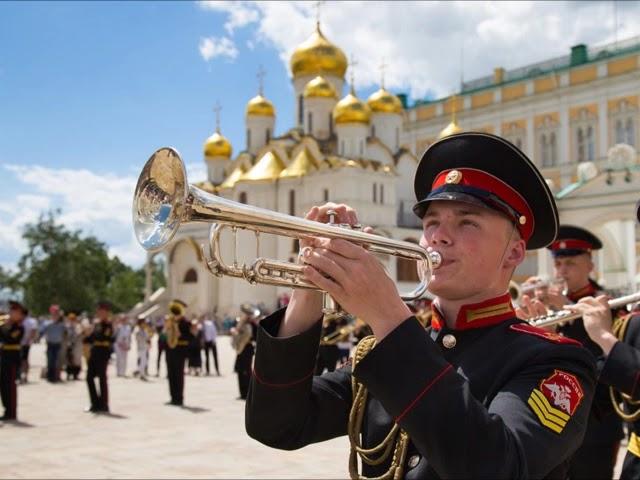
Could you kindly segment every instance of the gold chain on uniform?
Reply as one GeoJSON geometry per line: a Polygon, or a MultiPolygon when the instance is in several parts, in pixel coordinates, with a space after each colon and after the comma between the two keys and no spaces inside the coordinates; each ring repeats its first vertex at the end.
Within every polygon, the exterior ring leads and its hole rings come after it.
{"type": "MultiPolygon", "coordinates": [[[[365,412],[368,393],[366,387],[352,376],[352,382],[353,402],[349,417],[348,432],[350,443],[349,470],[351,479],[364,480],[397,480],[403,477],[404,464],[408,448],[409,440],[409,435],[396,424],[392,428],[384,440],[378,445],[369,449],[362,448],[361,435],[362,424],[365,412]],[[359,455],[362,465],[366,464],[372,466],[378,465],[387,460],[392,451],[393,453],[389,469],[382,475],[378,477],[364,477],[359,474],[357,459],[359,455]]],[[[367,336],[358,343],[353,360],[353,368],[375,347],[375,336],[367,336]]]]}
{"type": "MultiPolygon", "coordinates": [[[[609,389],[610,398],[614,409],[619,416],[626,422],[634,422],[640,419],[640,401],[635,401],[628,395],[620,392],[621,398],[619,401],[616,397],[616,390],[610,386],[609,389]],[[630,409],[632,407],[636,407],[636,411],[631,413],[626,413],[621,405],[626,403],[630,409]]],[[[620,341],[624,341],[625,336],[629,321],[632,315],[630,314],[615,320],[613,324],[613,333],[620,341]]]]}

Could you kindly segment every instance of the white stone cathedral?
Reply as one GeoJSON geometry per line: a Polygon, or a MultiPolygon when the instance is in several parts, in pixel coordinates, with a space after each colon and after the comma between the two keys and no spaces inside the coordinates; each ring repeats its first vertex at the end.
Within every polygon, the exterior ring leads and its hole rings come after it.
{"type": "MultiPolygon", "coordinates": [[[[365,101],[358,98],[352,83],[347,94],[343,95],[348,62],[343,52],[325,38],[318,24],[311,37],[296,49],[290,61],[295,98],[295,125],[280,136],[276,136],[276,110],[261,90],[246,106],[246,147],[234,157],[232,146],[218,129],[204,143],[204,154],[209,180],[195,185],[208,192],[252,206],[256,206],[300,217],[313,206],[329,201],[348,204],[357,210],[360,223],[374,227],[377,234],[418,243],[420,235],[419,223],[408,208],[413,202],[413,178],[417,163],[416,155],[399,144],[403,134],[404,108],[400,99],[382,86],[365,101]]],[[[267,308],[275,308],[279,296],[289,292],[289,288],[251,285],[242,279],[212,276],[204,265],[200,245],[208,245],[209,224],[187,224],[181,228],[175,239],[165,250],[168,272],[168,286],[160,298],[147,298],[147,304],[156,303],[155,313],[161,313],[168,299],[177,297],[189,304],[189,313],[200,314],[212,311],[235,313],[242,302],[264,303],[267,308]]],[[[297,242],[290,238],[260,235],[260,256],[281,260],[294,260],[297,255],[297,242]]],[[[401,291],[409,291],[416,286],[415,264],[389,257],[381,257],[391,276],[397,280],[401,291]]],[[[256,240],[252,233],[244,231],[237,234],[237,261],[250,264],[256,256],[256,240]]],[[[230,264],[234,261],[233,235],[223,237],[222,252],[230,264]]]]}

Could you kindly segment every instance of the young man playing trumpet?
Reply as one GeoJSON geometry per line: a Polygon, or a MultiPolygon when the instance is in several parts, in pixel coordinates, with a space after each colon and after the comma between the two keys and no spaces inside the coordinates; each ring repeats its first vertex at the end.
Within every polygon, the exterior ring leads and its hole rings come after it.
{"type": "MultiPolygon", "coordinates": [[[[557,232],[557,212],[551,192],[532,162],[511,143],[489,134],[467,133],[446,137],[427,148],[415,175],[416,213],[423,221],[422,246],[440,252],[443,262],[433,273],[429,289],[434,296],[432,326],[424,329],[397,293],[396,286],[377,259],[364,248],[343,240],[311,239],[304,250],[305,277],[334,298],[349,313],[366,321],[374,333],[357,347],[353,363],[321,376],[312,375],[321,331],[321,296],[317,291],[295,290],[287,307],[263,320],[259,329],[255,365],[246,410],[246,429],[253,438],[276,448],[293,449],[348,433],[351,442],[350,477],[421,478],[537,478],[566,476],[567,463],[584,435],[595,382],[595,364],[590,354],[576,342],[534,328],[516,318],[507,289],[513,270],[523,261],[526,249],[542,248],[552,242],[557,232]],[[360,456],[362,472],[357,471],[360,456]]],[[[306,218],[326,223],[329,210],[336,210],[339,223],[357,224],[357,212],[344,205],[329,204],[312,208],[306,218]]]]}

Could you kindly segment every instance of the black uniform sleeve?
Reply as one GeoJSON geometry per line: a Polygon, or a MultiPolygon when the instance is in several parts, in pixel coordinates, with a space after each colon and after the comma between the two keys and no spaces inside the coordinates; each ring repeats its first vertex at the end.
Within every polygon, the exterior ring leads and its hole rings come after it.
{"type": "Polygon", "coordinates": [[[245,425],[248,434],[253,438],[269,446],[280,449],[291,450],[346,434],[351,401],[351,369],[347,367],[319,376],[313,376],[321,331],[321,320],[306,332],[287,338],[276,338],[285,310],[281,310],[261,321],[258,330],[255,363],[246,405],[245,425]]]}
{"type": "Polygon", "coordinates": [[[512,376],[499,389],[487,407],[474,398],[467,378],[444,359],[438,347],[415,318],[411,317],[382,340],[357,366],[353,373],[382,404],[399,425],[408,433],[412,441],[441,478],[542,478],[568,458],[581,442],[585,431],[595,384],[595,365],[589,354],[582,347],[550,344],[544,351],[556,352],[557,358],[540,358],[512,376]],[[555,418],[547,411],[536,414],[535,408],[529,404],[533,393],[544,379],[554,374],[555,369],[562,369],[578,380],[584,395],[572,415],[555,418]]]}
{"type": "Polygon", "coordinates": [[[617,390],[631,396],[633,401],[640,399],[640,350],[624,342],[619,341],[614,346],[604,361],[600,375],[600,381],[608,385],[612,386],[617,390]]]}

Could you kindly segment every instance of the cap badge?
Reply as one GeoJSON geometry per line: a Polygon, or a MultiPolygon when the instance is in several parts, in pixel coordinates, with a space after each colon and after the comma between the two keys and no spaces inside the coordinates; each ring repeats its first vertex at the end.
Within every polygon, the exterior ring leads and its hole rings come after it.
{"type": "Polygon", "coordinates": [[[525,225],[527,221],[527,217],[523,215],[521,215],[518,220],[520,224],[521,225],[525,225]]]}
{"type": "Polygon", "coordinates": [[[559,247],[561,249],[566,249],[566,242],[560,242],[559,247]]]}
{"type": "Polygon", "coordinates": [[[456,170],[452,170],[446,175],[445,182],[447,184],[459,184],[462,179],[462,174],[460,171],[456,170]]]}

